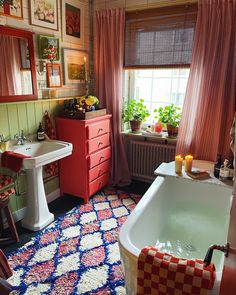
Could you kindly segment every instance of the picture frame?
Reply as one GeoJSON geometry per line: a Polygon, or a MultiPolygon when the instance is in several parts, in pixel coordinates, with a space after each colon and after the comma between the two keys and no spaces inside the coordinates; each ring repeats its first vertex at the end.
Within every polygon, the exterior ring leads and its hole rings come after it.
{"type": "Polygon", "coordinates": [[[50,29],[59,31],[58,30],[58,0],[29,0],[30,6],[29,4],[30,10],[30,21],[31,25],[33,25],[50,29]]]}
{"type": "Polygon", "coordinates": [[[48,88],[58,88],[62,87],[62,81],[61,64],[59,63],[48,63],[46,64],[46,68],[47,84],[48,88]]]}
{"type": "Polygon", "coordinates": [[[56,58],[55,61],[59,61],[60,59],[60,45],[59,38],[53,36],[43,35],[39,35],[37,36],[38,40],[38,51],[39,59],[46,59],[44,55],[44,50],[50,45],[52,45],[57,48],[56,58]]]}
{"type": "Polygon", "coordinates": [[[21,0],[15,0],[13,1],[5,1],[3,5],[0,5],[0,17],[1,15],[14,18],[23,20],[23,1],[21,0]]]}
{"type": "Polygon", "coordinates": [[[79,44],[77,45],[84,45],[84,23],[85,19],[84,14],[84,4],[76,0],[62,0],[62,8],[61,6],[62,14],[62,37],[63,41],[79,44]]]}
{"type": "Polygon", "coordinates": [[[63,48],[62,51],[63,64],[63,68],[64,84],[79,83],[85,83],[88,78],[88,53],[87,51],[72,49],[63,48]]]}

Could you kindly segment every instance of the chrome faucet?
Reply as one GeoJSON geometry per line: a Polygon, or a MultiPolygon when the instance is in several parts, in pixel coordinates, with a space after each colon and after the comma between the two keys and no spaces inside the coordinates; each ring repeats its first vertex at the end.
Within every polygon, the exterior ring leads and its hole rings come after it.
{"type": "Polygon", "coordinates": [[[20,134],[15,134],[14,139],[18,140],[17,141],[17,145],[24,145],[27,139],[25,135],[24,136],[24,132],[25,131],[21,130],[21,134],[19,135],[20,134]]]}

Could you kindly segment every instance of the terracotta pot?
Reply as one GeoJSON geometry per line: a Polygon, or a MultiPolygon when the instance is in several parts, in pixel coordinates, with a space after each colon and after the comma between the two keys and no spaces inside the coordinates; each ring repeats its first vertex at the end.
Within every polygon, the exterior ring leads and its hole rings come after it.
{"type": "Polygon", "coordinates": [[[178,127],[173,127],[172,125],[168,124],[167,123],[167,128],[168,136],[170,136],[177,137],[178,133],[178,127]]]}
{"type": "Polygon", "coordinates": [[[130,125],[132,132],[135,132],[140,131],[141,127],[141,123],[143,123],[141,121],[133,120],[131,122],[130,120],[130,125]]]}

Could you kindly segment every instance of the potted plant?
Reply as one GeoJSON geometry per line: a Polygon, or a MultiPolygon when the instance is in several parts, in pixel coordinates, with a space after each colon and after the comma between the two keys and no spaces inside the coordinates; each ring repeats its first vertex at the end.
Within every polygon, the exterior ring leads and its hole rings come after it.
{"type": "Polygon", "coordinates": [[[130,126],[132,131],[139,131],[141,126],[141,124],[146,118],[150,116],[150,114],[146,107],[145,103],[144,105],[144,100],[142,99],[139,100],[131,99],[126,104],[123,109],[123,118],[124,122],[130,122],[130,126]]]}
{"type": "Polygon", "coordinates": [[[168,137],[169,136],[177,136],[178,132],[179,122],[180,124],[181,115],[180,108],[175,106],[176,105],[172,104],[164,107],[160,107],[159,109],[153,111],[158,113],[158,118],[160,123],[161,122],[167,126],[168,137]]]}

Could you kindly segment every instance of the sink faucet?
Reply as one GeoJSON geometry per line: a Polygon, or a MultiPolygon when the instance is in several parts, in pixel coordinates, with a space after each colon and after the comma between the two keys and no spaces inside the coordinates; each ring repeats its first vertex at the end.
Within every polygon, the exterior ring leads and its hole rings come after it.
{"type": "Polygon", "coordinates": [[[20,135],[16,134],[15,133],[14,139],[18,140],[17,141],[17,145],[24,145],[26,140],[27,140],[26,135],[25,137],[24,132],[25,131],[21,130],[21,134],[20,135]]]}

